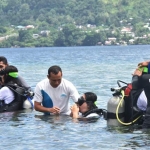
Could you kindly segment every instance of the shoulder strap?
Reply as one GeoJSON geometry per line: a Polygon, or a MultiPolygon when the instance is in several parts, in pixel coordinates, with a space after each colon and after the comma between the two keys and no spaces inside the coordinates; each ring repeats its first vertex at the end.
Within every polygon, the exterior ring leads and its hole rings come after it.
{"type": "Polygon", "coordinates": [[[25,96],[26,90],[26,88],[19,86],[16,84],[9,83],[9,84],[4,85],[6,86],[14,92],[15,92],[20,95],[25,96]]]}

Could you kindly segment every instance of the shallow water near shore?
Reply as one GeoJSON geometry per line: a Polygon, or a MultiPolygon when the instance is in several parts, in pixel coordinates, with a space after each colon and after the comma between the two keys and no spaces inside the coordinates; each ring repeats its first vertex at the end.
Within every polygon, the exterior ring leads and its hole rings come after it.
{"type": "MultiPolygon", "coordinates": [[[[115,46],[107,47],[103,46],[97,47],[74,47],[60,48],[56,47],[50,48],[16,48],[0,49],[0,54],[8,58],[9,64],[17,66],[20,74],[27,82],[30,86],[34,89],[38,82],[46,77],[48,68],[52,65],[59,65],[63,71],[63,77],[71,81],[77,88],[80,94],[89,91],[95,92],[98,96],[98,100],[97,104],[99,108],[107,109],[107,103],[112,95],[110,88],[114,87],[118,87],[117,80],[121,80],[130,84],[131,80],[132,74],[138,63],[146,60],[150,60],[150,45],[146,46],[115,46]]],[[[107,127],[107,122],[102,117],[96,121],[90,121],[92,122],[72,120],[69,116],[45,116],[41,113],[34,110],[23,110],[25,111],[1,113],[0,116],[0,131],[1,149],[6,150],[10,149],[13,150],[31,150],[35,149],[38,150],[42,149],[47,150],[76,150],[80,149],[83,150],[104,149],[109,150],[113,149],[122,150],[128,150],[135,149],[144,150],[149,149],[150,141],[150,130],[143,131],[138,127],[117,127],[113,128],[107,127]]],[[[70,104],[74,104],[73,103],[70,99],[70,104]]]]}

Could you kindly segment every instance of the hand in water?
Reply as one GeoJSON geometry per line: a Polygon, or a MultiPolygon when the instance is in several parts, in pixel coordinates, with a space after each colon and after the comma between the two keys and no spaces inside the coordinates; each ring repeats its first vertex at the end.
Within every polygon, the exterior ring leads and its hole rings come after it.
{"type": "Polygon", "coordinates": [[[50,108],[50,112],[54,114],[59,114],[60,112],[60,108],[56,107],[52,107],[54,108],[50,108]]]}

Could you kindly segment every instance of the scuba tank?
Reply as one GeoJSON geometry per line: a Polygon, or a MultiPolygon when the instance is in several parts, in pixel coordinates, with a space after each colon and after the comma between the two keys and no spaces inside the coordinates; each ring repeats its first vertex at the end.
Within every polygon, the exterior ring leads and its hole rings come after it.
{"type": "Polygon", "coordinates": [[[32,101],[34,94],[32,91],[28,90],[28,92],[26,94],[27,99],[23,102],[23,108],[26,109],[33,109],[34,107],[34,105],[32,101]]]}
{"type": "Polygon", "coordinates": [[[127,125],[125,126],[131,125],[136,123],[137,124],[141,124],[141,123],[143,116],[143,112],[136,107],[137,99],[141,92],[141,89],[140,89],[136,91],[132,90],[132,84],[128,84],[122,81],[118,80],[117,82],[119,86],[119,88],[117,89],[112,88],[111,91],[113,91],[113,97],[108,101],[107,108],[107,125],[110,126],[118,126],[127,125]],[[127,85],[122,87],[121,86],[119,82],[121,82],[127,85]]]}
{"type": "Polygon", "coordinates": [[[141,124],[143,120],[144,116],[144,112],[143,111],[138,109],[137,106],[137,100],[143,89],[140,87],[138,87],[138,84],[143,85],[143,87],[150,83],[147,81],[149,81],[150,67],[150,62],[147,67],[141,67],[137,68],[141,71],[142,71],[142,83],[138,81],[138,76],[135,81],[132,78],[132,84],[129,84],[119,80],[118,79],[117,83],[119,87],[115,89],[113,88],[110,90],[114,92],[113,95],[113,97],[108,101],[107,108],[107,125],[110,126],[114,126],[131,125],[136,123],[137,124],[141,124]],[[132,87],[133,83],[134,81],[134,87],[136,84],[137,88],[136,89],[132,87]],[[120,82],[126,84],[126,86],[121,86],[120,82]]]}
{"type": "Polygon", "coordinates": [[[116,111],[118,106],[121,101],[120,107],[119,107],[118,111],[118,115],[120,119],[120,120],[124,122],[124,109],[125,105],[123,100],[122,103],[121,100],[122,98],[119,91],[121,90],[119,89],[110,89],[116,91],[113,95],[114,96],[110,98],[107,104],[107,125],[110,126],[122,126],[122,124],[117,120],[116,111]]]}

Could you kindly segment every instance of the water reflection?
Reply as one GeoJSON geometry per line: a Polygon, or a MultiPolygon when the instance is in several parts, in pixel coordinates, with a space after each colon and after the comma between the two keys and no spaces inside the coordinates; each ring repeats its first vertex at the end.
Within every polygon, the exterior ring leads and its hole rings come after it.
{"type": "Polygon", "coordinates": [[[35,118],[38,119],[39,119],[43,121],[48,123],[57,125],[65,123],[70,120],[70,116],[64,115],[35,115],[35,118]]]}
{"type": "Polygon", "coordinates": [[[143,149],[148,148],[150,143],[149,130],[144,132],[143,130],[139,129],[135,126],[127,127],[107,127],[106,122],[103,118],[99,118],[99,119],[93,122],[83,121],[74,121],[71,117],[67,116],[47,116],[42,114],[35,111],[31,111],[23,111],[12,113],[6,113],[0,114],[0,125],[1,123],[0,129],[1,137],[6,140],[1,144],[2,147],[6,147],[6,149],[35,149],[35,145],[38,145],[37,150],[42,148],[47,149],[51,148],[52,149],[67,150],[82,149],[80,150],[95,149],[119,149],[123,150],[130,149],[143,149]],[[8,141],[12,144],[15,143],[15,146],[8,145],[8,141]]]}
{"type": "Polygon", "coordinates": [[[1,113],[0,118],[0,124],[3,123],[5,122],[3,121],[8,121],[12,120],[16,121],[14,120],[18,120],[19,119],[15,116],[19,113],[17,112],[4,112],[6,113],[1,113]]]}
{"type": "Polygon", "coordinates": [[[137,149],[142,150],[146,150],[150,144],[150,129],[146,129],[144,130],[140,127],[142,126],[132,125],[134,126],[117,127],[111,127],[107,128],[107,131],[109,131],[114,135],[115,133],[115,143],[119,142],[118,143],[118,149],[125,150],[129,150],[134,149],[139,150],[137,149]]]}
{"type": "Polygon", "coordinates": [[[6,122],[10,122],[10,124],[8,125],[14,126],[18,126],[22,124],[23,126],[22,119],[25,118],[29,118],[26,116],[29,116],[27,115],[33,111],[32,109],[25,109],[27,110],[23,110],[14,112],[8,112],[0,113],[0,124],[3,124],[1,125],[8,123],[6,122]]]}

